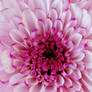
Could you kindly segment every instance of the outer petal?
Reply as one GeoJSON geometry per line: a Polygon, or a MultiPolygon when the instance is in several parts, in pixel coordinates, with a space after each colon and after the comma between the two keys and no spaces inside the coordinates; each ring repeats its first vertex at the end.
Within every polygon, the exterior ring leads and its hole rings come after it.
{"type": "MultiPolygon", "coordinates": [[[[14,13],[17,13],[17,15],[22,13],[21,12],[17,2],[17,0],[13,1],[12,0],[6,1],[7,0],[2,0],[3,8],[12,8],[14,13]]],[[[8,14],[7,13],[7,15],[8,15],[8,14]]]]}
{"type": "Polygon", "coordinates": [[[1,84],[0,82],[0,92],[13,92],[13,87],[7,84],[1,84]]]}
{"type": "Polygon", "coordinates": [[[63,4],[61,0],[53,0],[53,2],[51,6],[51,8],[52,8],[56,9],[58,13],[62,12],[63,10],[63,4]]]}
{"type": "Polygon", "coordinates": [[[5,82],[9,81],[9,80],[12,75],[13,74],[9,74],[4,71],[0,71],[0,81],[4,82],[5,80],[5,82]]]}
{"type": "MultiPolygon", "coordinates": [[[[29,10],[25,10],[23,14],[23,22],[26,28],[27,28],[27,31],[30,35],[32,31],[37,30],[37,32],[38,34],[40,30],[39,27],[37,18],[33,12],[29,10]]],[[[32,35],[31,34],[31,36],[32,36],[32,35]]]]}
{"type": "Polygon", "coordinates": [[[36,0],[28,0],[28,4],[32,10],[39,9],[45,10],[45,5],[43,0],[38,0],[40,1],[36,0]],[[39,2],[40,2],[40,3],[39,4],[39,2]]]}
{"type": "Polygon", "coordinates": [[[70,36],[70,40],[74,43],[73,44],[78,46],[80,43],[82,39],[82,35],[78,33],[74,33],[74,34],[70,36]]]}
{"type": "Polygon", "coordinates": [[[86,10],[83,10],[83,12],[81,24],[83,27],[89,28],[91,25],[91,20],[92,22],[91,17],[86,10]]]}
{"type": "Polygon", "coordinates": [[[27,88],[24,84],[21,84],[19,85],[14,88],[14,92],[30,92],[28,90],[28,86],[27,88]]]}
{"type": "Polygon", "coordinates": [[[46,86],[45,92],[56,92],[57,90],[57,88],[55,86],[51,87],[53,86],[48,86],[47,88],[46,86]]]}
{"type": "Polygon", "coordinates": [[[19,81],[21,81],[23,77],[23,75],[18,73],[13,75],[12,76],[9,81],[9,84],[13,85],[14,84],[19,83],[19,81]]]}
{"type": "Polygon", "coordinates": [[[92,68],[92,52],[88,51],[86,51],[86,54],[83,61],[84,61],[86,68],[88,69],[92,68]]]}
{"type": "Polygon", "coordinates": [[[30,77],[32,76],[27,76],[26,79],[26,83],[30,86],[34,86],[38,84],[38,81],[36,79],[32,78],[30,77]]]}
{"type": "Polygon", "coordinates": [[[74,19],[75,17],[78,21],[79,24],[82,17],[82,12],[80,8],[75,4],[71,4],[71,9],[74,19]],[[76,12],[75,13],[75,11],[76,11],[76,12]]]}
{"type": "Polygon", "coordinates": [[[38,19],[44,22],[46,19],[46,15],[44,11],[40,9],[37,9],[36,12],[35,12],[38,19]]]}
{"type": "Polygon", "coordinates": [[[12,63],[12,60],[9,55],[9,52],[8,51],[4,51],[2,54],[1,59],[1,61],[5,71],[9,73],[13,73],[15,70],[12,66],[11,61],[12,63]]]}
{"type": "Polygon", "coordinates": [[[18,42],[23,42],[23,41],[25,37],[23,33],[20,33],[20,31],[15,29],[11,30],[9,34],[13,41],[18,42]]]}
{"type": "Polygon", "coordinates": [[[69,88],[73,86],[72,81],[71,79],[67,78],[65,80],[65,84],[64,84],[66,88],[69,88]]]}
{"type": "Polygon", "coordinates": [[[38,85],[32,86],[29,90],[29,92],[45,92],[44,89],[45,91],[44,85],[40,84],[36,84],[38,85]]]}

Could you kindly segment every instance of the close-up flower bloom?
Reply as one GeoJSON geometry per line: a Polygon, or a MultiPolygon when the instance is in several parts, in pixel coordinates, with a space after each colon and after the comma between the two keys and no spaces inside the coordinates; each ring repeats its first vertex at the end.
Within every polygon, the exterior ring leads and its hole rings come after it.
{"type": "Polygon", "coordinates": [[[0,92],[92,92],[92,37],[92,5],[91,7],[92,1],[90,0],[0,0],[0,92]]]}

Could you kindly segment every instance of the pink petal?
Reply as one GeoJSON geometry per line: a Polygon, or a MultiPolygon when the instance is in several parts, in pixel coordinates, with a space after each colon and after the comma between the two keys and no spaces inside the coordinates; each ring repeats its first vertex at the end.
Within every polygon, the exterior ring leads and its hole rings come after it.
{"type": "Polygon", "coordinates": [[[6,21],[4,22],[0,22],[0,36],[8,35],[5,33],[8,32],[11,30],[11,25],[6,21]],[[6,26],[6,27],[5,28],[5,26],[6,26]],[[2,30],[3,30],[3,31],[2,32],[2,30]]]}
{"type": "Polygon", "coordinates": [[[80,23],[82,15],[82,12],[80,8],[75,4],[71,4],[71,9],[74,19],[75,17],[78,21],[78,23],[80,23]],[[75,13],[75,11],[76,11],[76,12],[75,13]]]}
{"type": "MultiPolygon", "coordinates": [[[[14,13],[21,14],[20,8],[19,7],[17,3],[17,1],[8,0],[10,1],[3,0],[2,3],[4,8],[8,8],[7,7],[13,10],[13,15],[14,13]]],[[[10,17],[8,14],[6,15],[10,17]]]]}
{"type": "Polygon", "coordinates": [[[26,83],[30,86],[34,86],[38,84],[37,80],[35,78],[31,78],[31,76],[27,76],[26,79],[26,83]]]}
{"type": "Polygon", "coordinates": [[[74,71],[75,76],[77,79],[81,79],[82,78],[82,74],[80,70],[78,68],[76,71],[74,71]]]}
{"type": "Polygon", "coordinates": [[[62,12],[63,10],[63,5],[62,1],[58,0],[54,0],[51,6],[51,8],[52,8],[56,9],[58,13],[62,12]]]}
{"type": "Polygon", "coordinates": [[[48,20],[47,18],[45,26],[45,30],[47,30],[51,31],[52,27],[52,22],[49,18],[48,20]]]}
{"type": "Polygon", "coordinates": [[[84,53],[77,52],[75,51],[72,55],[72,59],[78,62],[79,62],[84,59],[85,55],[84,53]]]}
{"type": "Polygon", "coordinates": [[[26,28],[27,28],[27,31],[30,35],[32,31],[36,29],[39,31],[39,27],[37,18],[34,13],[30,10],[25,10],[23,13],[23,22],[26,28]]]}
{"type": "Polygon", "coordinates": [[[11,61],[12,63],[12,60],[9,55],[9,52],[8,51],[4,51],[2,54],[1,59],[1,61],[5,71],[9,73],[13,73],[15,70],[12,66],[11,61]]]}
{"type": "Polygon", "coordinates": [[[45,10],[45,5],[43,1],[44,0],[38,0],[40,1],[36,0],[28,0],[28,4],[32,10],[39,9],[45,10]],[[39,4],[39,2],[40,2],[40,3],[39,4]]]}
{"type": "Polygon", "coordinates": [[[45,5],[43,0],[39,0],[38,2],[38,0],[34,0],[35,8],[36,8],[40,9],[38,8],[45,10],[45,5]],[[40,2],[40,3],[39,4],[39,2],[40,2]]]}
{"type": "Polygon", "coordinates": [[[27,88],[24,84],[20,84],[20,85],[14,87],[14,91],[12,92],[29,92],[28,86],[27,88]]]}
{"type": "Polygon", "coordinates": [[[9,37],[5,35],[6,36],[0,36],[0,39],[1,43],[9,49],[11,44],[13,43],[12,39],[11,41],[9,37]]]}
{"type": "Polygon", "coordinates": [[[81,85],[79,81],[74,80],[73,82],[73,86],[76,91],[80,91],[81,89],[81,85]]]}
{"type": "Polygon", "coordinates": [[[51,9],[48,15],[48,17],[50,17],[51,18],[53,22],[58,18],[57,11],[55,9],[51,9]]]}
{"type": "Polygon", "coordinates": [[[24,11],[26,9],[30,7],[24,2],[17,0],[17,2],[21,11],[24,11]]]}
{"type": "Polygon", "coordinates": [[[84,61],[86,68],[88,69],[92,68],[92,52],[88,51],[86,51],[86,54],[83,61],[84,61]]]}
{"type": "Polygon", "coordinates": [[[57,87],[58,86],[62,86],[64,83],[64,78],[60,76],[59,76],[56,82],[57,87]]]}
{"type": "Polygon", "coordinates": [[[13,87],[7,84],[1,84],[0,82],[0,92],[13,92],[13,87]]]}
{"type": "Polygon", "coordinates": [[[57,90],[57,88],[53,86],[48,86],[47,88],[46,86],[45,92],[56,92],[57,90]]]}
{"type": "Polygon", "coordinates": [[[10,78],[9,83],[10,84],[12,85],[17,83],[22,80],[23,76],[22,74],[18,73],[16,74],[15,74],[10,78]]]}
{"type": "Polygon", "coordinates": [[[90,51],[92,51],[92,41],[90,40],[89,39],[85,45],[85,48],[90,51]]]}
{"type": "Polygon", "coordinates": [[[92,39],[92,27],[91,25],[90,30],[89,28],[87,35],[86,33],[87,37],[85,38],[92,39]]]}
{"type": "Polygon", "coordinates": [[[72,84],[72,80],[68,78],[65,79],[65,84],[64,85],[68,88],[72,87],[73,85],[72,84]]]}
{"type": "Polygon", "coordinates": [[[75,34],[71,35],[69,40],[71,40],[74,44],[75,45],[79,46],[77,45],[79,45],[81,40],[82,40],[82,35],[78,33],[73,33],[75,34]]]}
{"type": "Polygon", "coordinates": [[[46,92],[43,90],[45,90],[44,86],[41,85],[43,84],[38,84],[34,86],[32,86],[29,90],[29,92],[46,92]]]}
{"type": "Polygon", "coordinates": [[[0,71],[0,80],[3,81],[8,81],[12,75],[13,74],[9,74],[4,71],[0,71]]]}
{"type": "Polygon", "coordinates": [[[92,76],[88,76],[90,75],[85,71],[86,72],[82,72],[82,78],[88,85],[92,85],[92,76]]]}
{"type": "MultiPolygon", "coordinates": [[[[61,31],[63,28],[63,24],[60,20],[56,20],[54,23],[54,27],[55,27],[57,31],[61,31]]],[[[59,34],[60,34],[60,33],[59,32],[59,34]]]]}
{"type": "Polygon", "coordinates": [[[35,10],[34,0],[28,0],[27,2],[29,7],[33,10],[35,10]]]}
{"type": "Polygon", "coordinates": [[[83,10],[83,14],[82,21],[81,22],[83,23],[81,23],[83,27],[89,28],[91,25],[91,17],[86,10],[83,10]]]}
{"type": "Polygon", "coordinates": [[[57,92],[63,92],[63,89],[61,88],[59,88],[58,87],[57,92]]]}
{"type": "Polygon", "coordinates": [[[9,34],[12,39],[13,40],[17,42],[23,42],[24,38],[23,40],[24,36],[22,33],[21,34],[19,30],[14,29],[12,30],[11,30],[9,34]]]}
{"type": "Polygon", "coordinates": [[[82,78],[81,82],[83,90],[85,90],[85,92],[91,92],[92,88],[92,85],[91,87],[92,83],[91,85],[89,85],[88,81],[87,81],[83,79],[82,78]]]}
{"type": "Polygon", "coordinates": [[[70,0],[71,3],[75,3],[81,1],[79,0],[70,0]]]}
{"type": "Polygon", "coordinates": [[[46,15],[44,11],[39,9],[37,9],[35,13],[38,19],[42,19],[40,20],[45,21],[46,17],[46,15]]]}
{"type": "Polygon", "coordinates": [[[65,90],[68,90],[65,92],[69,91],[67,92],[75,92],[77,91],[73,88],[69,88],[65,90]]]}
{"type": "Polygon", "coordinates": [[[71,11],[67,11],[63,16],[61,12],[61,16],[62,18],[65,22],[66,28],[67,26],[67,24],[68,26],[72,17],[72,15],[71,11]]]}
{"type": "Polygon", "coordinates": [[[50,5],[52,0],[45,0],[44,2],[45,4],[46,12],[48,12],[50,8],[50,5]]]}

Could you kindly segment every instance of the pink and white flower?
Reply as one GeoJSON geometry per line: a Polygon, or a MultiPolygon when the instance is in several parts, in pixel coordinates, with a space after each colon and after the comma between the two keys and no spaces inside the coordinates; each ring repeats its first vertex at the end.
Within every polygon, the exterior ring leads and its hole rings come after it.
{"type": "Polygon", "coordinates": [[[7,0],[1,0],[0,3],[1,7],[0,8],[0,90],[7,92],[91,92],[92,86],[92,12],[91,7],[89,7],[91,0],[87,1],[83,0],[41,0],[7,0]],[[4,89],[7,84],[6,90],[4,89]]]}

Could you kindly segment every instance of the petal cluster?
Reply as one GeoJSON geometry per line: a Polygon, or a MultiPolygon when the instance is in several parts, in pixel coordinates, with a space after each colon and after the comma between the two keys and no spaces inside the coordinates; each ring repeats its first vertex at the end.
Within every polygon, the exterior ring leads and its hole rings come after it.
{"type": "Polygon", "coordinates": [[[91,92],[92,86],[92,13],[91,0],[85,1],[87,0],[32,0],[1,0],[0,3],[0,84],[1,87],[0,90],[5,90],[2,85],[10,85],[8,86],[7,87],[7,91],[10,92],[91,92]]]}

